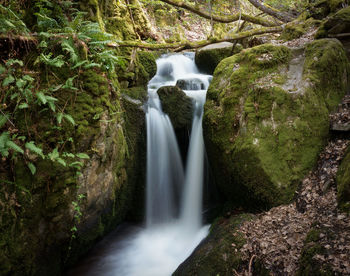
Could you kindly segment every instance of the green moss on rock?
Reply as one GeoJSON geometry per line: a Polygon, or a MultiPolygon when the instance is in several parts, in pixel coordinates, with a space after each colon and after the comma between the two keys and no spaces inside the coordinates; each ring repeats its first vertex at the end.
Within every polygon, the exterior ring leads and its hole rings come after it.
{"type": "Polygon", "coordinates": [[[212,44],[202,48],[196,52],[195,59],[196,64],[201,72],[209,74],[213,74],[214,70],[221,60],[232,55],[241,51],[243,47],[238,43],[233,50],[233,43],[225,42],[221,42],[223,43],[212,44]]]}
{"type": "MultiPolygon", "coordinates": [[[[52,150],[51,146],[66,144],[64,149],[73,152],[87,152],[91,160],[86,160],[81,171],[82,176],[77,178],[75,169],[57,164],[50,161],[32,157],[37,170],[36,175],[32,175],[24,161],[19,158],[13,159],[13,169],[7,179],[13,179],[14,183],[6,185],[6,191],[0,190],[0,201],[11,207],[5,210],[0,209],[0,275],[61,275],[64,267],[73,263],[93,245],[95,241],[122,221],[134,206],[139,212],[143,206],[133,205],[135,185],[144,185],[138,181],[144,177],[137,177],[135,170],[141,171],[138,164],[142,165],[139,148],[143,142],[136,137],[140,132],[144,133],[144,128],[140,127],[144,124],[143,112],[129,125],[130,115],[137,116],[133,110],[127,118],[119,101],[118,81],[116,75],[107,76],[97,70],[82,71],[76,80],[81,89],[76,91],[61,91],[58,105],[65,108],[65,112],[73,116],[76,126],[64,121],[60,127],[50,125],[50,121],[43,113],[39,118],[32,116],[33,124],[38,123],[36,144],[48,152],[52,150]],[[71,201],[77,201],[78,194],[85,196],[78,205],[82,214],[79,221],[74,219],[75,209],[71,201]],[[76,239],[70,242],[72,225],[77,226],[76,239]],[[15,205],[9,204],[9,198],[5,194],[13,196],[15,205]],[[135,131],[132,127],[138,127],[136,135],[130,135],[135,131]]],[[[69,163],[77,160],[65,160],[69,163]]]]}
{"type": "Polygon", "coordinates": [[[338,11],[338,12],[331,16],[325,21],[324,21],[316,34],[316,38],[321,38],[326,37],[330,35],[335,35],[343,33],[347,33],[350,28],[350,7],[346,7],[338,11]]]}
{"type": "Polygon", "coordinates": [[[233,216],[228,219],[220,218],[211,226],[210,233],[206,239],[202,241],[200,245],[195,250],[187,260],[180,265],[173,275],[209,275],[213,276],[220,275],[232,275],[233,269],[238,270],[242,267],[240,248],[246,243],[242,233],[238,232],[237,230],[244,221],[251,220],[254,216],[250,214],[241,214],[243,215],[233,216]]]}
{"type": "Polygon", "coordinates": [[[141,51],[137,53],[135,61],[135,78],[133,82],[134,85],[139,86],[141,85],[146,86],[150,79],[152,79],[155,74],[156,74],[157,68],[155,56],[151,53],[149,52],[141,51]]]}
{"type": "Polygon", "coordinates": [[[135,99],[139,100],[143,102],[147,99],[147,88],[146,88],[143,86],[136,86],[138,87],[134,87],[121,89],[121,92],[134,99],[135,99]]]}
{"type": "Polygon", "coordinates": [[[340,209],[347,212],[350,212],[350,151],[348,151],[339,168],[336,181],[337,181],[337,189],[338,195],[337,193],[338,202],[340,209]]]}
{"type": "Polygon", "coordinates": [[[192,101],[181,89],[176,86],[166,86],[159,88],[157,92],[161,101],[163,110],[169,117],[171,121],[174,128],[177,129],[191,126],[193,109],[192,106],[193,106],[192,101]]]}
{"type": "Polygon", "coordinates": [[[299,38],[306,33],[309,29],[313,27],[317,27],[321,24],[319,20],[315,20],[312,18],[307,19],[306,22],[302,17],[301,19],[295,20],[286,24],[280,37],[282,39],[287,41],[299,38]]]}
{"type": "Polygon", "coordinates": [[[329,126],[328,117],[329,110],[335,107],[346,91],[350,69],[344,50],[339,42],[332,40],[310,42],[305,51],[293,51],[283,46],[263,45],[244,50],[238,54],[223,60],[215,71],[213,79],[208,91],[204,119],[204,134],[208,153],[214,173],[214,177],[219,189],[227,200],[231,200],[237,205],[254,208],[265,208],[291,201],[297,186],[306,173],[314,166],[320,151],[327,139],[329,126]],[[295,67],[303,72],[293,85],[295,67]],[[284,78],[282,82],[272,80],[284,78]]]}
{"type": "Polygon", "coordinates": [[[333,13],[342,8],[345,3],[346,5],[346,0],[310,0],[307,6],[306,12],[305,12],[303,16],[307,18],[322,19],[324,19],[328,14],[333,13]]]}
{"type": "Polygon", "coordinates": [[[156,60],[154,55],[152,52],[140,51],[138,53],[138,57],[140,65],[142,65],[147,73],[148,73],[148,78],[150,79],[154,77],[157,71],[157,69],[156,60]]]}

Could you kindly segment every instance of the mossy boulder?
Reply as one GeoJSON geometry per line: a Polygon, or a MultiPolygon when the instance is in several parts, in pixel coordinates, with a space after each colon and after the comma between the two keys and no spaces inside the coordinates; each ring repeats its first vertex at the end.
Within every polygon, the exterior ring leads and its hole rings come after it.
{"type": "Polygon", "coordinates": [[[339,102],[347,90],[350,70],[350,66],[341,43],[331,39],[323,39],[308,44],[305,49],[292,50],[284,46],[264,45],[245,50],[222,61],[214,72],[214,77],[208,90],[204,118],[204,134],[206,147],[216,183],[224,198],[238,205],[253,208],[265,208],[291,201],[301,179],[314,166],[320,151],[327,139],[329,131],[329,123],[328,114],[339,102]]]}
{"type": "Polygon", "coordinates": [[[192,120],[193,107],[192,101],[179,87],[175,86],[166,86],[159,88],[157,92],[161,101],[163,111],[168,115],[173,125],[174,129],[190,128],[192,120]]]}
{"type": "Polygon", "coordinates": [[[310,28],[319,26],[321,21],[319,20],[315,20],[312,18],[310,18],[306,20],[302,19],[298,19],[293,21],[286,24],[281,34],[280,38],[287,41],[299,38],[307,32],[310,28]]]}
{"type": "Polygon", "coordinates": [[[321,20],[331,13],[333,13],[342,8],[345,3],[346,5],[346,0],[309,0],[309,3],[308,3],[304,13],[302,16],[304,17],[317,19],[321,20]]]}
{"type": "Polygon", "coordinates": [[[152,79],[155,74],[156,74],[157,70],[156,60],[154,55],[152,53],[144,51],[139,51],[141,52],[137,52],[135,67],[135,76],[134,85],[138,86],[142,85],[146,86],[150,79],[152,79]]]}
{"type": "Polygon", "coordinates": [[[149,79],[153,78],[155,75],[157,71],[157,66],[155,57],[153,53],[152,52],[140,51],[138,53],[139,64],[143,66],[145,70],[148,74],[149,79]]]}
{"type": "Polygon", "coordinates": [[[214,70],[221,60],[232,55],[233,53],[237,53],[242,50],[242,46],[239,44],[236,45],[234,49],[232,49],[234,44],[229,42],[223,42],[221,43],[217,43],[206,46],[200,49],[196,53],[195,58],[195,62],[200,71],[207,74],[213,74],[214,70]]]}
{"type": "Polygon", "coordinates": [[[346,7],[346,8],[339,10],[338,12],[331,16],[324,22],[322,24],[316,35],[317,38],[320,38],[339,34],[343,33],[347,33],[350,28],[350,7],[346,7]]]}
{"type": "Polygon", "coordinates": [[[233,269],[238,270],[242,267],[241,255],[240,250],[245,243],[245,240],[242,233],[238,232],[237,230],[244,221],[250,220],[255,216],[248,214],[243,214],[241,215],[233,216],[227,219],[223,218],[220,218],[215,221],[211,227],[209,236],[204,239],[186,261],[181,264],[174,273],[173,276],[182,275],[190,276],[201,275],[208,275],[212,276],[221,275],[232,275],[233,269]]]}
{"type": "Polygon", "coordinates": [[[339,168],[336,181],[337,181],[337,190],[338,204],[341,210],[348,212],[350,212],[350,150],[348,150],[348,152],[342,162],[339,168]]]}

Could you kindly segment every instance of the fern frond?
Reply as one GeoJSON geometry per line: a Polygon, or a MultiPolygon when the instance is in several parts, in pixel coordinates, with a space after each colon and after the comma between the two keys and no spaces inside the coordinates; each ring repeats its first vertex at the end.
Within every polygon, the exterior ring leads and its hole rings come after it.
{"type": "Polygon", "coordinates": [[[70,40],[66,40],[61,43],[62,50],[68,52],[70,56],[70,59],[69,59],[71,63],[75,64],[79,62],[79,57],[77,53],[77,49],[74,46],[73,42],[70,40]]]}
{"type": "Polygon", "coordinates": [[[43,150],[39,147],[35,145],[34,141],[30,141],[25,144],[25,147],[32,152],[35,153],[40,156],[44,159],[45,157],[43,153],[43,150]]]}

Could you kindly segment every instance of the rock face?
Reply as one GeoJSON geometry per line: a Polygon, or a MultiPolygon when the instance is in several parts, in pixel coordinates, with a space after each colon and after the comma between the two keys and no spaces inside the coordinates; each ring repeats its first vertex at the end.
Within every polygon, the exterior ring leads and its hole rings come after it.
{"type": "Polygon", "coordinates": [[[337,180],[338,201],[339,207],[344,211],[350,212],[350,152],[348,149],[348,152],[342,162],[337,175],[337,180]]]}
{"type": "Polygon", "coordinates": [[[192,114],[193,110],[192,107],[192,101],[179,87],[175,86],[166,86],[159,88],[157,92],[160,98],[162,104],[162,108],[165,113],[168,114],[174,128],[175,129],[190,128],[192,120],[192,114]]]}
{"type": "MultiPolygon", "coordinates": [[[[156,70],[154,57],[150,53],[119,49],[112,53],[124,57],[126,61],[134,62],[134,67],[127,71],[125,64],[115,72],[106,73],[97,67],[86,69],[79,69],[79,74],[73,75],[77,71],[64,64],[60,69],[36,67],[38,73],[35,77],[40,90],[48,85],[65,82],[71,76],[77,86],[76,90],[62,89],[57,100],[57,105],[74,119],[74,125],[64,120],[60,124],[56,124],[54,116],[47,111],[32,116],[30,121],[25,118],[23,110],[14,113],[17,132],[27,136],[28,125],[36,132],[31,139],[47,154],[56,148],[59,155],[65,159],[66,167],[47,158],[44,160],[34,154],[26,153],[25,158],[17,156],[11,160],[0,159],[0,275],[63,275],[63,270],[88,250],[96,241],[125,219],[140,219],[140,215],[143,211],[143,199],[145,156],[145,126],[144,113],[136,100],[122,100],[119,81],[128,80],[127,86],[138,85],[137,93],[129,93],[134,97],[143,98],[146,91],[145,86],[156,70]],[[27,167],[28,159],[37,168],[34,176],[27,167]],[[78,159],[73,156],[78,153],[86,153],[90,159],[78,159]],[[79,171],[74,166],[82,166],[79,171]],[[54,79],[50,71],[54,71],[54,79]]],[[[148,35],[148,25],[144,24],[146,19],[138,0],[126,1],[112,0],[102,5],[102,1],[77,1],[76,7],[86,11],[93,21],[98,22],[102,29],[112,33],[119,39],[134,39],[148,35]],[[130,10],[126,4],[131,4],[134,18],[140,25],[134,26],[129,14],[130,10]]],[[[23,61],[37,51],[34,47],[27,51],[17,53],[23,61]]],[[[60,5],[51,0],[50,5],[60,5]]],[[[35,5],[34,1],[25,6],[35,5]]],[[[6,128],[2,125],[0,133],[6,128]]]]}
{"type": "Polygon", "coordinates": [[[128,215],[134,218],[143,210],[142,201],[138,195],[143,186],[142,179],[144,179],[142,167],[145,167],[145,135],[144,112],[135,104],[128,102],[121,103],[117,96],[119,92],[112,89],[104,76],[91,70],[82,73],[79,80],[82,84],[82,92],[77,95],[74,105],[67,105],[67,109],[75,120],[76,128],[64,123],[66,137],[57,137],[56,132],[44,118],[40,122],[41,135],[49,143],[54,143],[59,139],[69,139],[75,152],[86,152],[90,156],[90,160],[82,160],[83,166],[79,176],[73,168],[65,167],[47,160],[32,157],[37,169],[37,173],[33,176],[23,161],[18,158],[14,163],[14,168],[11,174],[9,169],[6,175],[0,170],[0,179],[16,179],[15,185],[3,185],[0,190],[0,275],[61,275],[63,267],[72,263],[89,249],[95,241],[123,220],[128,215]],[[16,201],[9,201],[8,195],[16,201]],[[20,191],[15,187],[21,187],[20,191]]]}
{"type": "Polygon", "coordinates": [[[226,199],[232,201],[237,205],[255,208],[266,208],[291,200],[300,180],[314,165],[320,150],[328,137],[329,127],[328,114],[338,103],[347,90],[350,68],[343,47],[337,40],[324,39],[311,42],[303,49],[292,50],[283,46],[263,45],[248,49],[221,62],[215,71],[213,79],[208,91],[204,119],[204,133],[207,151],[218,187],[226,199]]]}
{"type": "Polygon", "coordinates": [[[219,62],[225,58],[230,56],[234,53],[237,53],[242,50],[242,46],[238,43],[232,53],[233,43],[227,42],[222,42],[220,43],[212,44],[204,47],[197,51],[195,56],[195,60],[196,64],[201,72],[212,75],[214,71],[219,62]]]}

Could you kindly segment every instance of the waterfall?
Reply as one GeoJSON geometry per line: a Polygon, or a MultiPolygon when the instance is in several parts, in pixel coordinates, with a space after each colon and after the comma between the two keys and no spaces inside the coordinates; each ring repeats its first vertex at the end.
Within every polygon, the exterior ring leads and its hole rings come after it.
{"type": "Polygon", "coordinates": [[[187,56],[178,54],[164,57],[157,60],[157,75],[149,82],[148,89],[149,98],[146,116],[147,128],[147,177],[146,208],[146,220],[148,228],[156,224],[169,222],[176,219],[176,209],[178,204],[180,211],[180,219],[178,223],[182,223],[187,232],[194,232],[199,230],[201,226],[203,172],[204,160],[204,145],[202,133],[202,116],[206,93],[211,76],[199,74],[193,59],[193,54],[187,56]],[[174,131],[167,115],[163,113],[159,99],[156,92],[161,86],[180,84],[184,88],[193,90],[183,90],[187,95],[193,99],[194,105],[193,121],[187,160],[186,174],[184,178],[183,168],[174,131]],[[174,195],[177,191],[182,195],[179,204],[174,203],[174,195]]]}
{"type": "Polygon", "coordinates": [[[195,100],[194,115],[193,120],[187,160],[185,187],[183,195],[183,203],[181,213],[182,222],[187,231],[192,232],[198,231],[200,229],[202,222],[202,193],[203,187],[204,165],[204,144],[202,130],[203,107],[206,95],[206,90],[202,91],[196,91],[197,95],[194,95],[190,92],[187,93],[188,96],[192,96],[195,100]]]}
{"type": "Polygon", "coordinates": [[[146,116],[147,130],[147,162],[146,217],[147,228],[157,224],[170,222],[175,216],[175,207],[174,196],[176,192],[175,187],[184,182],[184,172],[178,147],[174,132],[169,118],[159,109],[149,106],[146,116]]]}
{"type": "Polygon", "coordinates": [[[204,145],[202,131],[203,106],[205,102],[206,94],[211,76],[200,74],[197,69],[194,62],[194,53],[163,56],[157,60],[157,74],[148,84],[148,100],[146,108],[147,140],[146,218],[146,227],[137,230],[133,229],[121,240],[109,242],[98,252],[99,258],[88,260],[89,266],[81,274],[77,273],[71,275],[97,276],[101,275],[108,276],[122,275],[127,276],[170,276],[176,269],[192,252],[199,243],[208,233],[209,226],[202,226],[202,192],[204,169],[204,145]],[[163,112],[157,91],[160,87],[175,84],[182,88],[187,95],[193,99],[193,118],[185,173],[175,134],[169,117],[163,112]]]}

